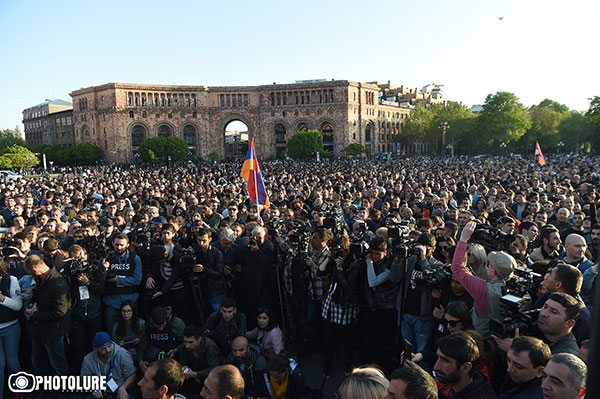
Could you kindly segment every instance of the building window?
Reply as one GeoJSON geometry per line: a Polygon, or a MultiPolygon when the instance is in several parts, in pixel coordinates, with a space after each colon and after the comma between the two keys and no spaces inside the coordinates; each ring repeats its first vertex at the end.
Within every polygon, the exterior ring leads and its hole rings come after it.
{"type": "Polygon", "coordinates": [[[224,107],[225,105],[225,96],[224,94],[220,94],[220,107],[224,107]]]}
{"type": "Polygon", "coordinates": [[[192,114],[193,118],[197,118],[197,112],[195,111],[194,110],[192,114]]]}
{"type": "Polygon", "coordinates": [[[134,112],[133,111],[129,111],[129,116],[130,118],[134,118],[134,112]]]}
{"type": "Polygon", "coordinates": [[[371,123],[368,123],[365,129],[365,140],[366,142],[370,142],[371,140],[371,123]]]}
{"type": "Polygon", "coordinates": [[[243,96],[244,106],[247,107],[248,107],[248,94],[244,94],[243,96]]]}
{"type": "Polygon", "coordinates": [[[167,117],[168,115],[168,119],[172,119],[172,113],[168,113],[167,117]]]}
{"type": "Polygon", "coordinates": [[[137,125],[132,129],[132,146],[136,147],[139,146],[144,139],[145,134],[145,130],[141,126],[137,125]]]}
{"type": "Polygon", "coordinates": [[[237,107],[237,98],[235,94],[234,94],[230,97],[232,97],[232,105],[233,107],[237,107]]]}
{"type": "Polygon", "coordinates": [[[270,93],[270,104],[271,106],[275,106],[275,95],[274,93],[270,93]]]}
{"type": "Polygon", "coordinates": [[[286,140],[286,129],[284,125],[282,124],[278,124],[276,125],[275,126],[275,142],[278,144],[285,144],[286,140]]]}
{"type": "Polygon", "coordinates": [[[171,136],[171,132],[169,127],[165,125],[161,125],[158,129],[158,136],[167,137],[171,136]]]}
{"type": "Polygon", "coordinates": [[[229,107],[231,106],[231,98],[229,97],[231,97],[228,93],[226,96],[226,106],[229,107]]]}
{"type": "Polygon", "coordinates": [[[104,96],[101,96],[101,104],[104,105],[104,96]]]}
{"type": "Polygon", "coordinates": [[[196,144],[196,130],[193,126],[189,125],[188,125],[186,126],[185,126],[183,131],[184,139],[187,145],[190,146],[195,146],[196,144]]]}

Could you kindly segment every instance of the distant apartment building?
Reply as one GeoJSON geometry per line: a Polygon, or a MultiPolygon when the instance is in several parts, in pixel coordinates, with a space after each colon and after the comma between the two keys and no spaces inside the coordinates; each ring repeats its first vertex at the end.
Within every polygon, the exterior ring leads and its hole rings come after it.
{"type": "Polygon", "coordinates": [[[46,100],[45,102],[23,110],[23,120],[26,145],[30,147],[41,145],[59,145],[65,147],[75,145],[74,126],[72,116],[73,111],[71,103],[60,99],[55,100],[46,100]]]}
{"type": "Polygon", "coordinates": [[[428,108],[434,105],[442,104],[444,103],[443,94],[443,85],[435,84],[431,84],[424,86],[420,91],[416,88],[413,89],[403,86],[398,87],[389,81],[387,83],[375,82],[370,82],[379,86],[379,101],[384,104],[401,106],[406,107],[413,107],[420,103],[424,105],[428,108]]]}

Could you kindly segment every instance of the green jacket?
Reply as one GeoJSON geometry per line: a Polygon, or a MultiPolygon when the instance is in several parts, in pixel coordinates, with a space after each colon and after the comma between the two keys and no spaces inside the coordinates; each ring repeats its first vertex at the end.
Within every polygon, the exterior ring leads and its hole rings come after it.
{"type": "Polygon", "coordinates": [[[179,361],[182,366],[187,366],[193,371],[197,372],[196,380],[201,384],[202,384],[212,369],[220,364],[220,350],[214,341],[207,337],[203,337],[197,351],[192,353],[186,350],[184,345],[180,344],[177,348],[175,359],[179,361]]]}

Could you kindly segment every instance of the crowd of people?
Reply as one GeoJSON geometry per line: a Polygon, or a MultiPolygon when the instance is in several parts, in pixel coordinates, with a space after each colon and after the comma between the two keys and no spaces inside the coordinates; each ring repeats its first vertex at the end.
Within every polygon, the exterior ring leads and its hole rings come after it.
{"type": "MultiPolygon", "coordinates": [[[[0,183],[0,220],[3,257],[0,263],[0,371],[14,374],[23,370],[39,375],[107,376],[112,382],[108,390],[89,394],[95,398],[173,397],[176,392],[188,398],[317,398],[331,375],[342,368],[347,377],[338,390],[341,398],[582,398],[584,394],[600,248],[600,222],[597,215],[600,160],[583,156],[555,158],[543,167],[528,159],[505,157],[408,158],[383,161],[338,159],[318,162],[261,161],[270,207],[257,206],[248,197],[239,162],[173,164],[160,167],[110,166],[82,168],[0,183]],[[309,386],[303,374],[303,360],[314,352],[322,354],[321,386],[309,386]]],[[[0,381],[0,397],[12,395],[0,381]]],[[[39,392],[44,397],[63,393],[39,392]]]]}

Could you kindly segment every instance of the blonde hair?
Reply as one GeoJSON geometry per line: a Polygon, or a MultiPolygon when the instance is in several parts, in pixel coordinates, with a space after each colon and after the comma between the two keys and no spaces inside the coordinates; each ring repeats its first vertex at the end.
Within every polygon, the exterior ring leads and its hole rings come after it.
{"type": "Polygon", "coordinates": [[[374,367],[365,367],[361,368],[355,368],[350,376],[348,376],[340,386],[339,391],[343,399],[383,399],[386,394],[389,386],[389,382],[385,377],[382,371],[374,367]]]}
{"type": "MultiPolygon", "coordinates": [[[[470,265],[472,268],[474,274],[482,279],[489,280],[487,272],[488,261],[487,256],[485,249],[482,245],[478,244],[469,244],[467,248],[467,252],[471,252],[475,258],[477,263],[474,265],[470,265]]],[[[466,263],[468,264],[468,258],[466,263]]]]}

